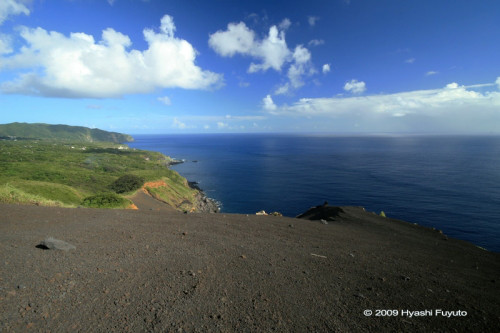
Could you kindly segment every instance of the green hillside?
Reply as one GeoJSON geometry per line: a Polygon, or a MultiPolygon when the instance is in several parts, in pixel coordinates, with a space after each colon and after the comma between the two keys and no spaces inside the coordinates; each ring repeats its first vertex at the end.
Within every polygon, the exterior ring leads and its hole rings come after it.
{"type": "Polygon", "coordinates": [[[174,161],[161,153],[128,148],[128,146],[108,142],[96,143],[75,143],[52,140],[8,140],[0,140],[0,203],[32,204],[50,206],[77,207],[130,208],[132,204],[130,198],[139,187],[143,186],[158,198],[183,211],[195,211],[197,191],[189,187],[188,182],[176,172],[167,167],[174,161]],[[137,180],[140,182],[131,186],[122,179],[137,180]]]}
{"type": "Polygon", "coordinates": [[[39,123],[30,124],[28,123],[16,123],[0,124],[0,138],[33,139],[39,139],[44,140],[48,139],[53,140],[60,140],[76,142],[110,142],[117,143],[132,142],[133,138],[129,135],[113,132],[108,132],[103,130],[87,128],[87,127],[63,125],[54,125],[39,123]]]}

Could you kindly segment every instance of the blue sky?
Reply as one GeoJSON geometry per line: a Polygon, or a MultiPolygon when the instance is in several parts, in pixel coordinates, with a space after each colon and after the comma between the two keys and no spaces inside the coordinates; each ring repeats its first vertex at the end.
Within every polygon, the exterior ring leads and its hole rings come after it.
{"type": "Polygon", "coordinates": [[[500,1],[426,0],[233,1],[121,0],[3,0],[0,4],[0,123],[19,122],[40,122],[79,125],[129,133],[271,132],[500,134],[500,1]]]}

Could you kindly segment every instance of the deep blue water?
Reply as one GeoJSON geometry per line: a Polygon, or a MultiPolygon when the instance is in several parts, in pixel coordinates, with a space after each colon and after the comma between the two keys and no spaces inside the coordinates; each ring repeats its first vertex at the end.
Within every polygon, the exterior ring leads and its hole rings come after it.
{"type": "Polygon", "coordinates": [[[187,162],[172,167],[190,181],[197,181],[206,194],[222,203],[222,211],[229,213],[254,213],[261,210],[282,212],[285,216],[295,216],[313,206],[321,204],[326,200],[332,205],[357,205],[378,213],[383,210],[387,216],[443,230],[449,236],[467,240],[493,251],[500,252],[500,136],[409,136],[387,137],[350,137],[328,136],[217,134],[199,135],[134,135],[135,141],[130,147],[157,151],[187,162]]]}

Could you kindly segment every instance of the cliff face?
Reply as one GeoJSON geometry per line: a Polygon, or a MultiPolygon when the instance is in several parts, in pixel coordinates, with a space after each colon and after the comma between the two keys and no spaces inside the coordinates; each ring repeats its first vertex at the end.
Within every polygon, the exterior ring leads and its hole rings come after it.
{"type": "Polygon", "coordinates": [[[8,138],[9,137],[14,137],[20,139],[51,139],[84,142],[106,142],[121,143],[135,141],[130,135],[125,134],[78,126],[60,125],[54,125],[39,123],[29,124],[31,123],[10,123],[0,125],[0,137],[8,138]]]}

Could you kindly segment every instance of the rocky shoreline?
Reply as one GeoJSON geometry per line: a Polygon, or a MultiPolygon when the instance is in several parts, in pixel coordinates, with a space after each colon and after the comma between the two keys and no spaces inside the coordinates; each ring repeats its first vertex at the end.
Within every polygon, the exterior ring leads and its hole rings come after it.
{"type": "Polygon", "coordinates": [[[198,182],[188,181],[188,185],[193,189],[197,190],[199,192],[197,196],[195,205],[196,209],[196,212],[205,213],[216,213],[220,212],[220,203],[213,199],[208,197],[204,192],[198,185],[198,182]]]}
{"type": "Polygon", "coordinates": [[[204,213],[219,213],[220,211],[220,205],[217,201],[213,199],[208,197],[202,191],[197,195],[196,210],[197,212],[204,213]]]}

